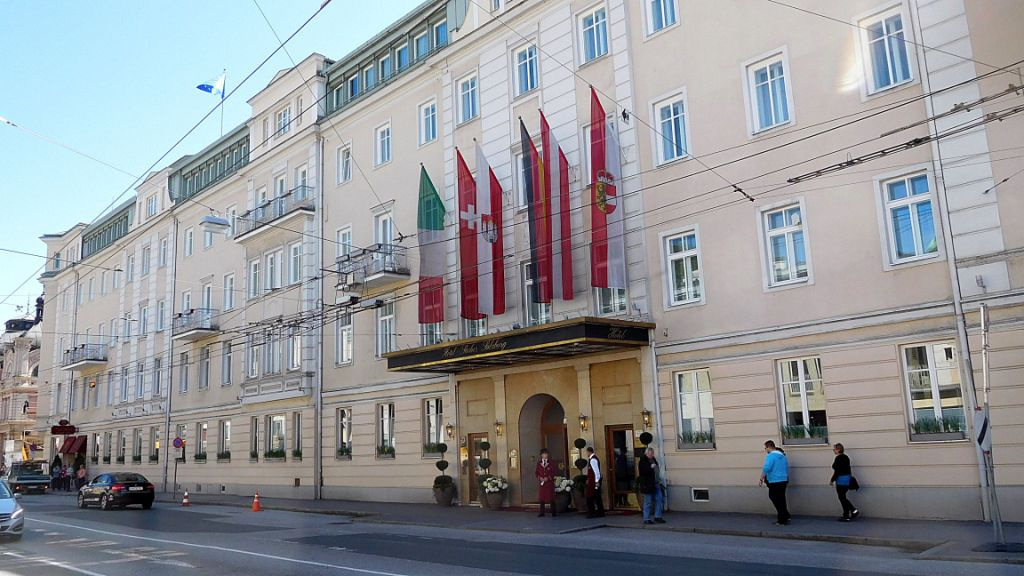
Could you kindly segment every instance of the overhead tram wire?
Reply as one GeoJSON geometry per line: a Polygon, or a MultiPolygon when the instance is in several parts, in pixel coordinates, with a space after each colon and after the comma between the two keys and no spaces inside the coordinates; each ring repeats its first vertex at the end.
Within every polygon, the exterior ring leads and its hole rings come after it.
{"type": "MultiPolygon", "coordinates": [[[[324,0],[315,12],[296,29],[281,45],[276,48],[231,90],[217,105],[212,108],[169,148],[146,169],[142,174],[147,175],[220,107],[264,66],[288,42],[300,32],[330,4],[331,0],[324,0]]],[[[127,193],[131,191],[144,176],[137,176],[134,181],[98,214],[89,224],[90,225],[106,215],[108,210],[112,207],[127,193]]],[[[45,263],[15,289],[15,293],[33,279],[45,268],[45,263]]],[[[80,236],[80,231],[67,240],[65,246],[70,244],[80,236]]],[[[110,253],[102,262],[104,263],[114,255],[110,253]]],[[[5,304],[7,297],[0,301],[0,305],[5,304]]],[[[48,298],[46,302],[51,302],[53,298],[48,298]]],[[[53,296],[58,296],[63,290],[53,296]]]]}

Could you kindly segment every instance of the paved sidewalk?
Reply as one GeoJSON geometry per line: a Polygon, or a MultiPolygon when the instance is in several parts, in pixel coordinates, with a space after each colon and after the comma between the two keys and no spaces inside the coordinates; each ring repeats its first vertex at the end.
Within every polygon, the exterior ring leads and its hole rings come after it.
{"type": "MultiPolygon", "coordinates": [[[[991,523],[861,518],[853,522],[842,523],[833,518],[797,516],[789,526],[773,526],[773,515],[681,512],[665,513],[667,524],[643,525],[640,513],[611,513],[602,518],[588,519],[585,515],[572,512],[552,517],[537,518],[536,509],[492,511],[473,506],[440,507],[435,504],[393,503],[333,500],[303,500],[261,497],[261,504],[264,509],[349,516],[356,522],[383,523],[538,534],[561,534],[601,528],[642,529],[678,532],[805,540],[894,547],[916,552],[921,559],[996,562],[1024,564],[1024,553],[977,552],[974,548],[994,541],[991,523]]],[[[190,493],[190,502],[194,505],[216,505],[251,507],[252,497],[190,493]]],[[[1007,542],[1024,542],[1024,523],[1003,523],[1007,542]]],[[[180,505],[180,495],[158,494],[157,501],[180,505]]]]}

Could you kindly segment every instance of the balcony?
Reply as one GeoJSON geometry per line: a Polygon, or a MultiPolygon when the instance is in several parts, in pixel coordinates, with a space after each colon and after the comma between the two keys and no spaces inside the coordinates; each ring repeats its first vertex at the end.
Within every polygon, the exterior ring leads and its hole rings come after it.
{"type": "Polygon", "coordinates": [[[408,280],[410,274],[407,261],[407,249],[401,246],[379,243],[367,248],[355,249],[348,254],[342,256],[337,259],[337,268],[339,276],[339,288],[346,290],[357,288],[368,289],[376,289],[399,281],[408,280]]]}
{"type": "Polygon", "coordinates": [[[297,233],[302,233],[302,219],[311,218],[315,211],[315,201],[312,187],[303,185],[295,188],[283,195],[269,200],[257,207],[240,215],[238,219],[238,227],[235,239],[239,242],[246,242],[269,231],[277,230],[290,231],[297,233]]]}
{"type": "Polygon", "coordinates": [[[107,349],[106,345],[100,344],[83,344],[76,347],[65,351],[61,365],[63,370],[74,371],[80,371],[91,368],[102,367],[106,365],[107,361],[107,349]]]}
{"type": "Polygon", "coordinates": [[[219,310],[205,308],[187,310],[175,315],[172,324],[172,339],[181,341],[190,342],[206,338],[219,332],[219,328],[216,319],[219,314],[219,310]]]}

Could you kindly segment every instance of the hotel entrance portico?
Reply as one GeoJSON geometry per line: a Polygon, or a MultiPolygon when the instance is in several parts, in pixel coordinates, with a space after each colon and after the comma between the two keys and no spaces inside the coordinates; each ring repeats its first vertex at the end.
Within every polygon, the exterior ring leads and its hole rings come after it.
{"type": "MultiPolygon", "coordinates": [[[[614,448],[633,447],[633,430],[643,430],[642,413],[653,406],[653,381],[648,340],[652,324],[597,318],[578,318],[545,325],[388,354],[390,370],[446,372],[452,374],[456,411],[452,443],[459,445],[459,496],[463,503],[472,502],[476,492],[470,484],[472,478],[484,471],[476,469],[480,458],[474,439],[486,437],[491,445],[485,457],[493,462],[488,472],[509,479],[508,505],[518,506],[537,502],[537,483],[533,473],[541,448],[548,448],[560,474],[570,478],[578,473],[572,463],[586,454],[573,446],[574,439],[583,438],[598,454],[606,474],[612,474],[615,462],[607,458],[614,448]],[[615,446],[608,446],[606,425],[619,430],[615,446]]],[[[603,489],[607,506],[615,507],[616,499],[603,489]]],[[[619,499],[618,507],[631,505],[634,501],[619,499]]]]}

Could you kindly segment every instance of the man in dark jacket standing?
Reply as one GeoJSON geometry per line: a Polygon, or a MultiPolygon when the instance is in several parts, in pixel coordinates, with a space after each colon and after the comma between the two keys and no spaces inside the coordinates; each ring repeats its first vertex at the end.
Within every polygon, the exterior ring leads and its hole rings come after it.
{"type": "Polygon", "coordinates": [[[638,468],[638,475],[639,489],[643,496],[643,524],[666,523],[662,517],[663,511],[663,496],[659,463],[654,455],[654,449],[648,446],[639,461],[638,468]],[[652,505],[654,509],[654,518],[651,517],[652,505]]]}

